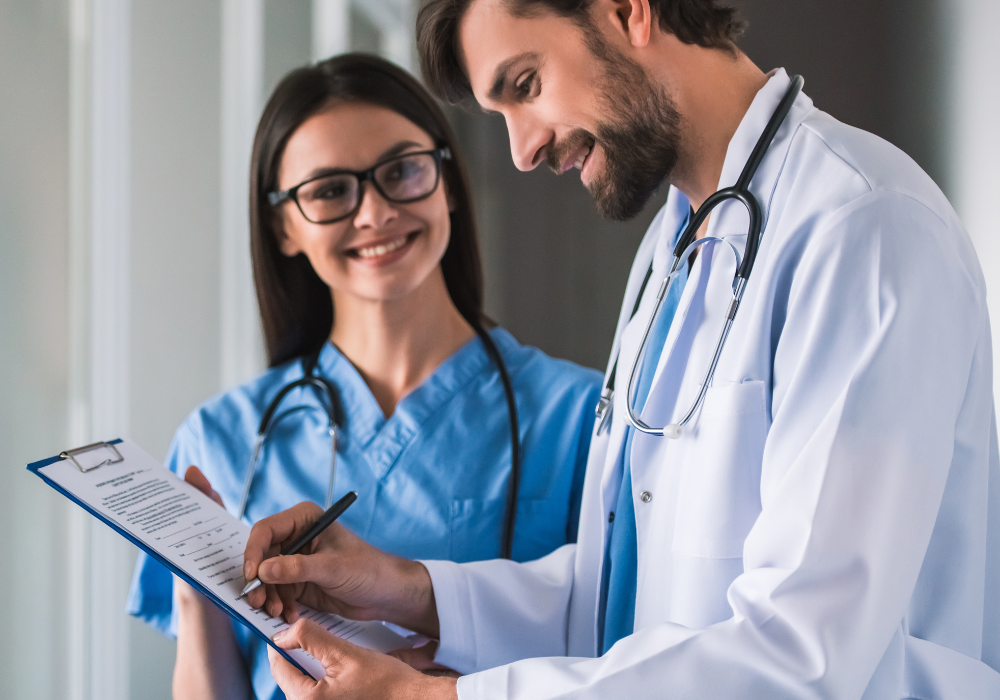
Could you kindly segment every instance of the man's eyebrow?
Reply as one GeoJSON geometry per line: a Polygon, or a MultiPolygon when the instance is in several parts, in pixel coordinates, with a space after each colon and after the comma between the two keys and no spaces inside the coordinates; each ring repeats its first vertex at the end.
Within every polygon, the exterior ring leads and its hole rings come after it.
{"type": "Polygon", "coordinates": [[[531,52],[525,52],[504,60],[496,67],[492,84],[486,96],[493,102],[498,102],[502,99],[504,92],[507,74],[513,65],[526,58],[536,55],[531,52]]]}

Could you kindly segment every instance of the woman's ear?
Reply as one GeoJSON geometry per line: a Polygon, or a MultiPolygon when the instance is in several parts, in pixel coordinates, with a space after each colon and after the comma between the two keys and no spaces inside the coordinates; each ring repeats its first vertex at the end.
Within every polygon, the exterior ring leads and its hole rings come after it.
{"type": "Polygon", "coordinates": [[[282,232],[283,233],[279,233],[279,247],[283,255],[289,257],[293,257],[304,251],[296,244],[282,232]]]}
{"type": "Polygon", "coordinates": [[[292,238],[287,235],[283,216],[276,214],[272,216],[271,225],[272,230],[282,254],[288,257],[293,257],[303,252],[302,248],[292,238]]]}

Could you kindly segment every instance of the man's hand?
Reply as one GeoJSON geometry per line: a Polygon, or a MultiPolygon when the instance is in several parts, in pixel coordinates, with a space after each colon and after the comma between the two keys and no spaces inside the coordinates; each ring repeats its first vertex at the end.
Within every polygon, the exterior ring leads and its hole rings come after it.
{"type": "Polygon", "coordinates": [[[298,618],[296,601],[318,610],[332,612],[356,620],[386,620],[433,638],[439,635],[438,617],[430,577],[424,565],[387,554],[368,544],[340,525],[335,523],[316,538],[300,554],[279,557],[278,553],[315,522],[323,512],[318,506],[307,501],[255,524],[248,539],[244,556],[244,575],[248,581],[256,576],[266,585],[249,593],[247,599],[251,606],[265,609],[273,618],[282,615],[291,623],[298,618]]]}
{"type": "Polygon", "coordinates": [[[275,643],[285,649],[303,649],[321,662],[326,672],[326,677],[318,681],[304,675],[270,647],[268,649],[272,675],[289,700],[309,699],[314,700],[336,699],[341,700],[363,699],[410,700],[457,700],[456,682],[453,678],[431,677],[421,674],[395,658],[355,646],[328,633],[310,620],[300,619],[293,626],[274,637],[275,643]]]}

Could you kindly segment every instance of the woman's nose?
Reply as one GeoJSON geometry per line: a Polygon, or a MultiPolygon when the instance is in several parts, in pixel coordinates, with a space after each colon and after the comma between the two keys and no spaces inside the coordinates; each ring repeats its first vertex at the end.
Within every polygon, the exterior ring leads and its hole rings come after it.
{"type": "Polygon", "coordinates": [[[355,214],[353,220],[355,228],[373,228],[378,229],[383,227],[398,216],[398,212],[392,203],[385,199],[370,182],[364,182],[362,186],[362,199],[359,208],[355,214]]]}

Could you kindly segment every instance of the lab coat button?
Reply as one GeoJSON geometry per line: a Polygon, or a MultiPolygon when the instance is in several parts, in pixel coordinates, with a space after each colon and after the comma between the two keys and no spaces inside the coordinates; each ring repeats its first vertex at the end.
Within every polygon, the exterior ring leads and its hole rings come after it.
{"type": "Polygon", "coordinates": [[[609,513],[608,523],[613,523],[614,521],[615,515],[613,511],[609,513]]]}
{"type": "Polygon", "coordinates": [[[648,491],[643,491],[640,495],[641,502],[648,503],[652,500],[652,494],[648,491]]]}

